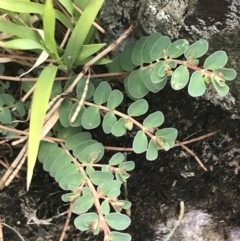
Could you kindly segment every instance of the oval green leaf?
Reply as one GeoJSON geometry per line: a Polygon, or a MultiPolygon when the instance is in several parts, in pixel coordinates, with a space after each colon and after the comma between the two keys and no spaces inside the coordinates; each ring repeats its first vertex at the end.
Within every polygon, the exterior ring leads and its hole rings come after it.
{"type": "Polygon", "coordinates": [[[123,95],[121,91],[116,89],[117,90],[113,90],[110,95],[107,102],[107,107],[110,109],[114,109],[116,108],[122,103],[123,99],[123,95]]]}
{"type": "Polygon", "coordinates": [[[99,112],[98,108],[94,106],[91,106],[87,108],[83,114],[82,119],[82,124],[83,128],[88,129],[93,129],[99,126],[101,121],[100,113],[99,112]]]}
{"type": "Polygon", "coordinates": [[[157,111],[151,114],[146,118],[145,119],[143,123],[143,126],[147,128],[153,128],[158,127],[162,125],[164,121],[164,116],[162,112],[161,111],[157,111]]]}
{"type": "Polygon", "coordinates": [[[114,176],[110,173],[109,172],[95,171],[96,172],[92,172],[89,176],[91,180],[94,185],[100,185],[106,182],[113,180],[114,176]]]}
{"type": "Polygon", "coordinates": [[[190,79],[190,82],[188,86],[188,93],[193,97],[198,97],[204,94],[206,90],[206,85],[203,77],[201,73],[197,71],[195,71],[192,75],[190,79]]]}
{"type": "Polygon", "coordinates": [[[135,136],[134,138],[133,145],[133,149],[135,153],[139,154],[145,152],[147,150],[148,140],[146,134],[143,132],[145,131],[139,130],[135,136]]]}
{"type": "Polygon", "coordinates": [[[207,58],[204,63],[204,68],[207,69],[213,70],[216,69],[223,68],[226,64],[228,60],[228,57],[225,51],[218,51],[214,53],[207,58]]]}
{"type": "Polygon", "coordinates": [[[114,125],[112,128],[111,132],[114,136],[118,137],[122,136],[126,133],[126,129],[125,125],[126,121],[124,118],[120,118],[114,125]]]}
{"type": "Polygon", "coordinates": [[[127,44],[126,45],[122,53],[121,54],[121,58],[120,60],[122,69],[126,71],[132,71],[136,66],[132,61],[132,55],[134,48],[136,44],[137,43],[131,42],[127,44]]]}
{"type": "Polygon", "coordinates": [[[181,56],[186,50],[189,46],[189,42],[187,40],[183,39],[178,39],[180,40],[177,40],[170,45],[167,50],[167,55],[171,58],[177,58],[181,56]]]}
{"type": "Polygon", "coordinates": [[[106,221],[110,227],[116,230],[120,230],[119,231],[126,229],[129,226],[131,222],[130,218],[126,215],[119,213],[111,213],[107,215],[106,214],[105,219],[106,221]]]}
{"type": "Polygon", "coordinates": [[[201,39],[199,40],[187,48],[184,54],[184,55],[187,60],[192,59],[194,59],[202,57],[207,51],[209,46],[208,41],[204,39],[201,39]]]}
{"type": "Polygon", "coordinates": [[[179,90],[184,88],[187,84],[189,80],[189,71],[187,67],[182,65],[181,64],[173,73],[171,79],[171,85],[174,90],[179,90]]]}
{"type": "Polygon", "coordinates": [[[110,134],[113,126],[114,126],[117,121],[117,120],[116,116],[111,112],[109,112],[105,114],[103,120],[102,124],[103,130],[105,134],[110,134]]]}
{"type": "Polygon", "coordinates": [[[94,93],[93,99],[94,101],[97,105],[101,105],[106,102],[107,102],[110,95],[112,91],[112,89],[110,85],[105,81],[104,81],[100,83],[96,89],[94,93]]]}

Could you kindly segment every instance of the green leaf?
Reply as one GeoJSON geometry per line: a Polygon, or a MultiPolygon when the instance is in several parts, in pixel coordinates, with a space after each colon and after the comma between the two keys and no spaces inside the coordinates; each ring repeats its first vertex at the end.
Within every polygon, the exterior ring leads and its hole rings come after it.
{"type": "Polygon", "coordinates": [[[113,126],[114,126],[117,121],[117,120],[116,116],[111,112],[109,112],[105,114],[103,120],[102,124],[103,130],[105,134],[110,134],[113,126]]]}
{"type": "Polygon", "coordinates": [[[101,212],[105,215],[109,214],[110,212],[110,206],[107,200],[104,200],[101,204],[101,212]]]}
{"type": "Polygon", "coordinates": [[[90,212],[92,213],[85,213],[81,215],[76,218],[75,217],[74,223],[75,227],[80,230],[83,231],[90,230],[91,228],[90,226],[98,221],[98,215],[96,213],[90,212]]]}
{"type": "Polygon", "coordinates": [[[59,109],[59,118],[60,122],[63,127],[68,127],[70,126],[70,122],[69,117],[71,110],[73,107],[73,106],[72,102],[66,99],[62,102],[62,103],[59,109]]]}
{"type": "Polygon", "coordinates": [[[73,13],[74,8],[71,0],[59,0],[59,1],[60,2],[72,17],[73,13]]]}
{"type": "Polygon", "coordinates": [[[134,138],[133,145],[133,149],[135,153],[139,154],[145,152],[147,150],[148,140],[146,134],[143,132],[145,131],[139,130],[135,136],[134,138]]]}
{"type": "MultiPolygon", "coordinates": [[[[70,126],[74,127],[78,127],[81,126],[82,122],[82,117],[84,112],[85,112],[86,109],[83,105],[81,108],[77,116],[77,117],[74,122],[71,122],[71,119],[75,112],[78,107],[79,103],[77,102],[73,104],[69,113],[68,120],[68,121],[70,125],[70,126]]],[[[66,112],[65,116],[67,114],[66,112]]]]}
{"type": "Polygon", "coordinates": [[[127,228],[130,224],[131,222],[130,218],[126,215],[118,213],[111,213],[107,215],[106,214],[105,219],[106,221],[110,227],[116,230],[123,230],[127,228]]]}
{"type": "Polygon", "coordinates": [[[137,41],[135,46],[134,47],[132,55],[132,62],[137,66],[139,66],[143,64],[144,62],[142,56],[142,51],[146,41],[148,37],[147,36],[143,36],[145,37],[142,37],[137,41]]]}
{"type": "Polygon", "coordinates": [[[61,198],[63,202],[70,202],[74,201],[77,196],[77,194],[73,193],[68,193],[63,195],[62,194],[61,198]]]}
{"type": "Polygon", "coordinates": [[[96,170],[91,166],[89,164],[86,168],[86,172],[88,176],[89,175],[96,170]]]}
{"type": "Polygon", "coordinates": [[[124,171],[132,171],[135,167],[135,163],[132,161],[125,161],[127,162],[123,162],[119,164],[119,168],[122,169],[124,169],[124,171]]]}
{"type": "Polygon", "coordinates": [[[46,0],[45,2],[43,18],[43,22],[44,38],[46,46],[54,56],[52,57],[56,60],[59,60],[60,58],[58,55],[56,42],[55,39],[55,14],[53,6],[52,0],[46,0]]]}
{"type": "Polygon", "coordinates": [[[74,173],[69,175],[62,177],[64,178],[61,178],[59,182],[59,186],[64,190],[69,190],[71,191],[79,187],[84,179],[83,175],[80,173],[74,173]]]}
{"type": "MultiPolygon", "coordinates": [[[[83,93],[84,93],[85,86],[86,82],[87,79],[85,77],[81,79],[82,80],[78,82],[76,89],[76,93],[78,98],[81,98],[83,93]]],[[[95,90],[95,88],[91,81],[89,81],[88,89],[87,92],[86,96],[86,100],[90,99],[92,97],[95,90]]]]}
{"type": "Polygon", "coordinates": [[[190,59],[196,59],[202,57],[208,50],[209,44],[208,46],[208,41],[203,39],[201,39],[199,40],[193,44],[189,46],[186,50],[184,54],[185,58],[189,60],[190,59]]]}
{"type": "Polygon", "coordinates": [[[180,39],[174,42],[168,47],[167,51],[167,55],[171,58],[177,58],[181,56],[186,50],[189,46],[189,42],[187,40],[183,39],[180,39]]]}
{"type": "Polygon", "coordinates": [[[188,93],[193,97],[198,97],[204,94],[206,90],[206,85],[203,77],[201,73],[202,72],[195,71],[192,75],[190,79],[190,82],[188,86],[188,93]]]}
{"type": "Polygon", "coordinates": [[[124,209],[130,209],[132,205],[131,202],[124,200],[116,200],[118,201],[114,202],[114,205],[116,205],[124,209]]]}
{"type": "Polygon", "coordinates": [[[124,71],[121,65],[121,54],[120,54],[116,56],[112,59],[112,62],[108,64],[109,73],[115,73],[113,72],[119,73],[117,72],[122,72],[124,71]]]}
{"type": "Polygon", "coordinates": [[[0,42],[0,47],[7,49],[25,50],[28,50],[39,49],[43,50],[47,52],[47,50],[43,45],[36,41],[31,39],[14,39],[16,40],[12,40],[4,42],[0,42]]]}
{"type": "Polygon", "coordinates": [[[99,50],[107,44],[104,43],[100,43],[102,44],[95,44],[83,45],[78,56],[77,57],[76,62],[80,62],[86,59],[91,56],[95,53],[99,51],[99,50]]]}
{"type": "Polygon", "coordinates": [[[2,122],[2,124],[10,124],[12,120],[11,116],[11,112],[10,112],[9,108],[5,107],[1,107],[3,108],[0,108],[0,122],[2,122]]]}
{"type": "Polygon", "coordinates": [[[31,109],[30,120],[29,138],[28,147],[28,160],[27,181],[27,189],[28,189],[32,178],[34,166],[36,161],[37,154],[38,152],[42,128],[46,111],[52,88],[58,68],[54,65],[50,65],[45,67],[41,73],[36,84],[36,86],[33,97],[31,109]]]}
{"type": "Polygon", "coordinates": [[[75,147],[73,150],[73,154],[75,157],[79,155],[82,150],[91,145],[95,143],[99,143],[95,140],[89,139],[91,140],[87,140],[83,142],[81,142],[76,146],[75,147]]]}
{"type": "Polygon", "coordinates": [[[38,154],[38,158],[41,163],[43,163],[45,159],[49,154],[51,151],[59,147],[57,145],[56,143],[52,143],[44,141],[41,141],[40,144],[40,146],[38,154]]]}
{"type": "Polygon", "coordinates": [[[13,105],[15,101],[14,97],[9,94],[4,93],[0,95],[0,99],[3,100],[4,104],[7,105],[13,105]]]}
{"type": "Polygon", "coordinates": [[[130,43],[127,43],[122,53],[121,54],[120,60],[121,66],[122,69],[126,71],[132,71],[136,66],[132,61],[132,55],[134,48],[136,44],[137,43],[132,42],[128,42],[130,43]]]}
{"type": "Polygon", "coordinates": [[[149,91],[141,80],[141,70],[136,70],[132,72],[131,73],[131,74],[124,80],[125,88],[129,91],[130,95],[137,99],[144,97],[149,91]]]}
{"type": "Polygon", "coordinates": [[[145,114],[148,110],[148,103],[145,99],[141,99],[136,101],[130,105],[127,112],[129,116],[135,116],[133,117],[139,116],[145,114]]]}
{"type": "Polygon", "coordinates": [[[126,121],[124,118],[120,118],[114,125],[112,128],[111,132],[114,136],[118,137],[122,136],[126,133],[126,129],[125,125],[126,121]]]}
{"type": "Polygon", "coordinates": [[[63,62],[68,66],[68,70],[70,71],[78,56],[92,25],[104,1],[105,0],[100,0],[96,1],[94,0],[90,0],[86,8],[80,17],[73,30],[71,36],[68,40],[68,41],[63,57],[63,62]]]}
{"type": "Polygon", "coordinates": [[[93,206],[94,202],[94,198],[92,194],[88,194],[83,196],[82,196],[76,201],[74,203],[72,207],[72,212],[77,214],[81,214],[86,212],[93,206]]]}
{"type": "Polygon", "coordinates": [[[218,51],[214,53],[207,58],[204,63],[204,68],[207,69],[213,70],[216,69],[223,68],[226,64],[228,60],[228,59],[227,55],[225,51],[218,51]]]}
{"type": "Polygon", "coordinates": [[[165,71],[165,63],[162,61],[160,61],[157,63],[156,64],[152,70],[151,75],[151,79],[153,83],[153,84],[161,82],[164,78],[165,77],[165,73],[163,70],[163,74],[161,74],[161,70],[164,69],[165,71]]]}
{"type": "Polygon", "coordinates": [[[78,156],[77,156],[80,162],[85,163],[97,163],[103,157],[104,153],[104,145],[103,147],[102,143],[97,142],[97,143],[92,144],[83,149],[79,152],[78,156]],[[94,160],[89,159],[89,157],[93,157],[88,155],[92,154],[90,153],[94,153],[94,160]]]}
{"type": "Polygon", "coordinates": [[[112,189],[107,195],[108,198],[113,198],[111,199],[116,198],[121,194],[119,193],[121,193],[119,188],[116,187],[112,189]]]}
{"type": "MultiPolygon", "coordinates": [[[[27,2],[16,0],[10,0],[12,1],[6,0],[1,0],[1,9],[8,10],[12,12],[25,13],[32,13],[44,15],[44,5],[42,4],[31,2],[27,2]]],[[[71,29],[73,28],[73,25],[69,19],[61,12],[55,9],[56,18],[62,22],[65,26],[71,29]]]]}
{"type": "Polygon", "coordinates": [[[164,140],[164,142],[168,143],[171,149],[174,146],[176,138],[177,138],[178,132],[175,128],[165,128],[160,130],[155,133],[155,136],[159,137],[164,140]]]}
{"type": "Polygon", "coordinates": [[[158,150],[155,144],[153,139],[151,139],[149,143],[148,148],[146,154],[146,158],[148,161],[152,161],[157,159],[158,155],[158,150]]]}
{"type": "Polygon", "coordinates": [[[163,36],[160,33],[156,32],[152,34],[146,39],[145,44],[144,44],[142,52],[142,56],[144,63],[150,63],[154,60],[155,60],[157,59],[152,59],[151,54],[151,49],[152,51],[154,44],[163,36]]]}
{"type": "Polygon", "coordinates": [[[145,119],[143,123],[143,126],[147,128],[153,128],[158,127],[162,125],[164,121],[164,116],[162,112],[161,111],[157,111],[151,114],[146,118],[145,119]]]}
{"type": "Polygon", "coordinates": [[[64,155],[64,150],[62,148],[58,147],[58,148],[53,149],[45,159],[43,163],[43,168],[44,170],[49,172],[50,170],[50,168],[53,162],[60,157],[64,155]]]}
{"type": "Polygon", "coordinates": [[[102,81],[98,86],[95,91],[94,94],[93,98],[94,102],[98,105],[102,105],[102,104],[107,102],[110,95],[112,91],[112,89],[110,85],[106,81],[102,81]]]}
{"type": "Polygon", "coordinates": [[[112,232],[110,232],[109,237],[112,241],[131,241],[131,235],[130,235],[126,233],[112,232]]]}
{"type": "Polygon", "coordinates": [[[110,94],[108,98],[107,106],[108,108],[113,110],[114,109],[116,108],[122,103],[123,99],[123,95],[121,91],[116,89],[117,90],[113,90],[110,94]]]}
{"type": "Polygon", "coordinates": [[[224,79],[228,81],[230,81],[236,78],[237,74],[235,70],[233,69],[225,68],[221,68],[219,69],[214,69],[213,72],[215,75],[220,76],[224,79]]]}
{"type": "Polygon", "coordinates": [[[95,106],[91,106],[87,108],[83,114],[82,119],[82,124],[83,128],[88,129],[93,129],[99,126],[101,121],[100,114],[98,108],[95,106]]]}
{"type": "Polygon", "coordinates": [[[115,154],[110,158],[109,163],[111,165],[118,165],[124,161],[125,160],[125,156],[121,153],[119,152],[115,154]]]}
{"type": "Polygon", "coordinates": [[[156,88],[152,81],[151,76],[151,70],[145,69],[141,71],[141,80],[144,84],[148,90],[154,93],[157,93],[159,91],[157,87],[156,88]]]}
{"type": "Polygon", "coordinates": [[[150,53],[152,59],[156,60],[159,59],[163,58],[164,53],[168,48],[171,44],[171,42],[170,38],[166,36],[162,36],[162,38],[161,36],[153,46],[150,53]]]}
{"type": "MultiPolygon", "coordinates": [[[[25,26],[21,26],[21,25],[13,23],[9,21],[4,20],[0,20],[0,32],[2,32],[10,34],[18,37],[24,39],[30,39],[40,43],[40,42],[42,39],[40,36],[37,31],[25,26]]],[[[1,75],[3,74],[2,72],[1,75]]]]}
{"type": "Polygon", "coordinates": [[[211,78],[212,80],[213,85],[217,92],[221,97],[223,97],[227,95],[229,91],[229,88],[221,78],[216,76],[214,76],[211,78]]]}
{"type": "Polygon", "coordinates": [[[56,173],[55,176],[55,180],[58,182],[63,178],[66,176],[73,174],[77,174],[79,171],[78,172],[78,168],[75,164],[71,163],[66,166],[61,167],[56,173]]]}
{"type": "Polygon", "coordinates": [[[77,134],[76,134],[67,139],[65,143],[66,148],[70,149],[71,150],[72,150],[77,146],[86,141],[92,139],[91,133],[87,132],[82,132],[77,134]]]}
{"type": "Polygon", "coordinates": [[[111,180],[106,182],[105,182],[101,184],[98,188],[98,192],[100,190],[103,195],[107,195],[111,190],[115,188],[115,187],[120,188],[121,184],[122,183],[116,180],[111,180]]]}
{"type": "Polygon", "coordinates": [[[63,155],[55,159],[52,163],[49,169],[50,174],[53,178],[54,177],[59,169],[64,166],[71,164],[71,162],[72,160],[70,156],[66,154],[63,155]]]}
{"type": "Polygon", "coordinates": [[[100,185],[108,181],[114,180],[112,179],[114,178],[112,174],[108,172],[96,171],[94,172],[92,172],[89,176],[91,180],[94,185],[100,185]]]}
{"type": "Polygon", "coordinates": [[[181,64],[173,73],[171,79],[171,85],[174,90],[179,90],[184,88],[187,84],[189,80],[189,72],[187,67],[182,65],[181,64]]]}
{"type": "Polygon", "coordinates": [[[79,127],[65,127],[67,128],[60,127],[58,130],[58,138],[67,139],[72,136],[82,131],[82,127],[81,126],[79,127]]]}

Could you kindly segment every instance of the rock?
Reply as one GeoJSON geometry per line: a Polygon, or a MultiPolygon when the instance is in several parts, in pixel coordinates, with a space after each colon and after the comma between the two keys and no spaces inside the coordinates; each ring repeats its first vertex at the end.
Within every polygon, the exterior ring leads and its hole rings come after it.
{"type": "MultiPolygon", "coordinates": [[[[239,63],[240,59],[240,43],[239,39],[240,35],[240,0],[214,0],[210,1],[206,0],[133,0],[106,0],[100,16],[102,26],[107,30],[104,40],[109,43],[116,39],[135,19],[139,22],[139,28],[133,34],[131,38],[137,39],[143,35],[147,35],[157,31],[174,39],[181,38],[185,38],[192,43],[201,38],[207,39],[210,45],[209,54],[219,50],[223,50],[227,52],[229,58],[227,67],[233,68],[240,74],[240,67],[239,63]]],[[[240,101],[240,75],[234,81],[228,82],[230,89],[230,94],[223,98],[219,97],[213,88],[209,88],[204,97],[213,103],[220,106],[226,110],[232,111],[232,118],[240,118],[240,108],[238,108],[240,101]]]]}

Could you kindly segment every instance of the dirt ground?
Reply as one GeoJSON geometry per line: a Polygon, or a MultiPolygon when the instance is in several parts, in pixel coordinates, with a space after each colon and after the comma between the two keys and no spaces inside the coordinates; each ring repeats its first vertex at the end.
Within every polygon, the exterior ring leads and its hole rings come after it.
{"type": "MultiPolygon", "coordinates": [[[[164,113],[165,117],[164,127],[176,127],[179,131],[178,141],[188,140],[201,136],[213,131],[218,131],[216,135],[187,145],[202,161],[209,171],[205,172],[197,163],[195,159],[179,146],[167,152],[161,151],[158,160],[151,162],[145,160],[145,155],[129,155],[129,159],[136,161],[136,168],[131,174],[128,184],[129,199],[132,203],[132,223],[128,230],[132,236],[132,241],[162,241],[169,231],[164,230],[170,220],[176,220],[180,200],[185,202],[186,216],[193,210],[202,210],[212,218],[211,226],[206,225],[211,232],[204,232],[203,236],[194,240],[199,241],[217,240],[222,241],[233,241],[231,231],[240,226],[240,177],[239,172],[240,158],[240,122],[230,118],[230,114],[201,99],[197,100],[188,96],[184,91],[175,92],[168,87],[160,93],[148,96],[150,108],[149,113],[160,110],[164,113]],[[218,238],[214,236],[217,232],[218,238]]],[[[65,221],[66,215],[55,217],[60,213],[67,210],[67,206],[61,201],[61,195],[65,193],[60,189],[58,185],[42,168],[38,163],[30,190],[27,194],[25,188],[25,171],[22,169],[20,179],[16,179],[11,185],[0,192],[0,214],[7,224],[17,229],[26,241],[58,241],[65,221]],[[35,214],[42,224],[26,224],[35,214]]],[[[72,226],[73,217],[65,239],[66,241],[103,240],[100,236],[94,237],[88,234],[82,234],[72,226]]],[[[116,139],[110,136],[103,138],[106,145],[125,146],[130,147],[133,138],[130,132],[126,137],[116,139]]],[[[17,241],[22,240],[6,227],[3,227],[4,241],[17,241]]],[[[169,240],[176,241],[184,240],[179,233],[182,229],[180,225],[175,236],[169,240]]],[[[100,130],[94,135],[97,140],[102,140],[102,133],[100,130]]],[[[0,165],[0,175],[5,171],[0,165]]],[[[193,223],[197,216],[192,214],[193,223]]],[[[105,156],[110,156],[114,153],[108,152],[105,156]]]]}

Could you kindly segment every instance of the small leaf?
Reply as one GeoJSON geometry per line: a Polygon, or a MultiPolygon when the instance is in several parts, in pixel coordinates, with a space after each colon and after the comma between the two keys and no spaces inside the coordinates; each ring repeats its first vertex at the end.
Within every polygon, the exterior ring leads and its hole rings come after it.
{"type": "Polygon", "coordinates": [[[113,180],[105,182],[98,187],[98,191],[99,189],[103,195],[107,195],[107,193],[109,193],[112,189],[116,188],[114,187],[120,188],[121,184],[122,183],[116,180],[113,180]]]}
{"type": "Polygon", "coordinates": [[[122,102],[123,100],[123,96],[122,92],[116,89],[117,90],[113,90],[110,95],[108,99],[107,106],[110,109],[114,109],[118,107],[122,102]]]}
{"type": "Polygon", "coordinates": [[[184,54],[185,58],[188,59],[196,59],[201,57],[207,52],[208,48],[209,44],[208,46],[208,41],[203,39],[201,39],[199,40],[187,48],[184,54]]]}
{"type": "Polygon", "coordinates": [[[226,64],[228,60],[228,59],[227,55],[225,51],[218,51],[214,53],[207,58],[204,63],[204,68],[207,69],[213,70],[216,69],[223,68],[226,64]]]}
{"type": "Polygon", "coordinates": [[[9,109],[10,108],[5,107],[1,107],[3,108],[0,108],[0,122],[2,122],[4,124],[10,124],[11,120],[12,121],[11,117],[11,113],[9,109]]]}
{"type": "Polygon", "coordinates": [[[5,105],[13,105],[15,101],[14,97],[9,94],[4,93],[0,95],[0,99],[2,99],[5,105]]]}
{"type": "Polygon", "coordinates": [[[110,212],[110,206],[107,200],[104,200],[101,204],[101,212],[105,215],[109,214],[110,212]]]}
{"type": "Polygon", "coordinates": [[[72,207],[72,212],[77,214],[81,214],[86,212],[93,206],[94,202],[94,198],[92,194],[86,194],[88,195],[84,195],[80,197],[77,201],[75,201],[72,207]]]}
{"type": "Polygon", "coordinates": [[[69,117],[70,112],[73,106],[72,102],[68,100],[65,99],[62,103],[59,109],[59,118],[60,122],[63,127],[68,127],[70,126],[69,117]]]}
{"type": "Polygon", "coordinates": [[[90,139],[82,142],[81,141],[78,145],[77,144],[73,150],[73,154],[74,156],[78,156],[82,151],[84,149],[93,144],[97,143],[99,143],[95,140],[90,139]]]}
{"type": "Polygon", "coordinates": [[[60,156],[64,155],[64,150],[62,148],[58,147],[58,148],[53,149],[45,159],[43,164],[43,168],[44,170],[49,172],[51,164],[53,163],[55,159],[59,158],[60,156]]]}
{"type": "Polygon", "coordinates": [[[165,128],[160,130],[155,133],[155,136],[162,138],[165,142],[169,144],[170,148],[172,148],[174,146],[176,138],[177,138],[178,132],[175,128],[165,128]]]}
{"type": "Polygon", "coordinates": [[[114,154],[109,161],[109,164],[112,165],[118,165],[124,161],[125,160],[125,156],[121,153],[119,152],[115,154],[114,154]]]}
{"type": "Polygon", "coordinates": [[[82,119],[82,124],[83,128],[88,129],[93,129],[99,126],[101,121],[100,114],[98,108],[94,106],[91,106],[87,108],[83,114],[82,119]]]}
{"type": "Polygon", "coordinates": [[[62,177],[64,178],[61,178],[59,182],[59,186],[64,190],[71,190],[71,191],[79,187],[81,184],[84,178],[82,174],[80,173],[74,173],[69,175],[62,177]]]}
{"type": "Polygon", "coordinates": [[[117,121],[117,119],[115,115],[111,112],[109,112],[105,114],[103,120],[102,124],[103,130],[105,134],[110,134],[111,132],[112,127],[114,126],[117,121]]]}
{"type": "Polygon", "coordinates": [[[146,39],[145,43],[142,50],[142,56],[144,63],[150,63],[154,60],[156,59],[152,59],[151,55],[151,51],[154,45],[162,36],[160,33],[156,32],[152,34],[146,39]]]}
{"type": "Polygon", "coordinates": [[[119,188],[117,187],[113,188],[107,195],[108,198],[117,198],[120,194],[121,193],[119,188]]]}
{"type": "Polygon", "coordinates": [[[233,69],[225,68],[222,68],[218,69],[214,69],[213,72],[215,75],[219,76],[228,81],[230,81],[236,78],[237,74],[235,70],[233,69]]]}
{"type": "Polygon", "coordinates": [[[73,193],[69,193],[62,195],[61,198],[63,202],[70,202],[74,201],[74,200],[77,196],[77,194],[73,193]]]}
{"type": "Polygon", "coordinates": [[[91,180],[94,185],[100,185],[108,181],[114,180],[113,179],[113,175],[110,173],[109,172],[95,171],[96,172],[92,172],[89,176],[91,180]]]}
{"type": "Polygon", "coordinates": [[[81,126],[79,127],[75,127],[59,128],[58,131],[58,138],[67,139],[72,136],[82,131],[82,127],[81,126]]]}
{"type": "Polygon", "coordinates": [[[78,133],[72,136],[66,140],[65,144],[66,148],[70,149],[71,150],[72,150],[77,146],[84,142],[85,141],[92,139],[91,133],[87,132],[80,132],[82,133],[78,133]]]}
{"type": "Polygon", "coordinates": [[[150,53],[152,59],[156,60],[159,59],[163,58],[164,52],[165,51],[166,51],[171,44],[171,42],[170,38],[166,36],[162,36],[162,38],[161,36],[153,46],[150,53]]]}
{"type": "Polygon", "coordinates": [[[157,87],[156,88],[152,81],[151,76],[151,70],[145,69],[141,72],[141,78],[144,84],[148,90],[154,93],[157,93],[159,91],[157,87]]]}
{"type": "Polygon", "coordinates": [[[146,118],[145,119],[143,123],[143,126],[147,128],[153,128],[158,127],[162,125],[164,121],[164,116],[162,112],[161,111],[157,111],[151,114],[146,118]]]}
{"type": "Polygon", "coordinates": [[[186,50],[189,46],[189,42],[187,40],[183,39],[180,39],[174,42],[168,47],[167,51],[167,55],[171,58],[177,58],[181,56],[186,50]]]}
{"type": "Polygon", "coordinates": [[[139,66],[143,64],[144,62],[142,56],[142,51],[146,41],[148,37],[147,36],[143,36],[145,37],[142,37],[137,41],[135,46],[133,50],[132,57],[132,62],[137,66],[139,66]]]}
{"type": "Polygon", "coordinates": [[[162,61],[160,61],[157,63],[156,64],[152,70],[151,75],[151,79],[154,84],[157,83],[161,82],[164,78],[165,77],[165,73],[164,71],[162,75],[160,70],[165,69],[165,63],[162,61]]]}
{"type": "Polygon", "coordinates": [[[224,83],[225,84],[221,84],[221,80],[219,81],[217,77],[216,79],[216,76],[212,78],[212,82],[214,87],[219,95],[222,97],[223,97],[227,95],[229,91],[229,87],[224,83]]]}
{"type": "Polygon", "coordinates": [[[86,168],[86,173],[89,175],[96,170],[91,166],[89,164],[86,168]]]}
{"type": "Polygon", "coordinates": [[[130,94],[130,95],[137,99],[144,97],[149,91],[141,80],[141,70],[134,70],[124,81],[125,87],[126,85],[126,91],[127,89],[130,94]]]}
{"type": "Polygon", "coordinates": [[[145,131],[139,130],[135,136],[134,138],[133,145],[133,149],[135,153],[139,154],[145,152],[147,150],[148,140],[146,134],[143,132],[145,131]]]}
{"type": "Polygon", "coordinates": [[[85,213],[81,215],[76,218],[75,217],[74,223],[75,227],[82,231],[85,231],[90,229],[91,224],[96,223],[98,219],[98,215],[97,214],[92,212],[93,213],[85,213]]]}
{"type": "Polygon", "coordinates": [[[111,86],[105,81],[104,81],[100,83],[96,89],[94,93],[93,99],[96,104],[99,105],[103,105],[101,104],[106,103],[112,91],[111,86]]]}
{"type": "Polygon", "coordinates": [[[203,77],[201,73],[197,71],[195,71],[192,75],[190,79],[190,82],[188,86],[188,93],[193,97],[198,97],[204,94],[206,90],[206,85],[203,77]]]}
{"type": "Polygon", "coordinates": [[[152,161],[157,159],[158,155],[158,150],[155,144],[153,139],[151,139],[149,143],[148,148],[146,154],[146,158],[148,161],[152,161]]]}
{"type": "Polygon", "coordinates": [[[54,177],[59,169],[64,166],[70,164],[72,160],[70,156],[66,154],[63,155],[54,160],[50,167],[49,171],[51,176],[54,177]]]}
{"type": "Polygon", "coordinates": [[[112,241],[131,241],[131,235],[130,235],[126,233],[112,232],[110,232],[109,237],[112,241]]]}
{"type": "Polygon", "coordinates": [[[59,147],[57,145],[56,143],[52,143],[44,141],[42,141],[41,140],[38,154],[38,158],[41,163],[43,163],[45,159],[49,154],[51,151],[59,147]]]}
{"type": "Polygon", "coordinates": [[[122,70],[128,71],[132,71],[136,66],[132,61],[132,55],[134,48],[136,44],[137,43],[132,42],[128,42],[130,43],[127,43],[122,53],[121,52],[121,57],[120,61],[121,63],[121,67],[124,69],[122,70]]]}
{"type": "Polygon", "coordinates": [[[119,72],[123,72],[124,71],[121,65],[121,54],[120,54],[116,56],[112,59],[112,62],[108,64],[109,73],[119,72]]]}
{"type": "Polygon", "coordinates": [[[70,126],[75,127],[81,126],[82,122],[82,117],[84,112],[85,112],[86,109],[83,105],[80,110],[80,111],[77,116],[77,117],[74,122],[71,122],[71,119],[73,115],[78,107],[79,103],[77,102],[73,104],[69,113],[68,120],[68,121],[70,124],[70,126]]]}
{"type": "Polygon", "coordinates": [[[126,215],[118,213],[111,213],[107,215],[106,214],[105,219],[106,221],[110,227],[116,230],[123,230],[127,228],[130,224],[131,222],[130,218],[126,215]]]}
{"type": "Polygon", "coordinates": [[[131,202],[124,200],[118,200],[113,204],[116,205],[124,209],[130,209],[132,205],[131,202]]]}
{"type": "Polygon", "coordinates": [[[125,161],[127,162],[123,162],[119,164],[119,168],[122,169],[124,169],[124,171],[132,171],[135,167],[135,163],[132,161],[125,161]]]}
{"type": "Polygon", "coordinates": [[[103,147],[102,143],[96,142],[98,143],[94,143],[84,148],[79,152],[77,156],[80,162],[85,163],[98,163],[96,162],[100,161],[104,154],[104,145],[103,147]],[[90,154],[93,153],[95,154],[95,156],[94,160],[90,160],[89,158],[89,154],[90,154]]]}
{"type": "Polygon", "coordinates": [[[189,80],[189,72],[187,67],[182,65],[181,64],[173,73],[171,79],[171,85],[174,90],[179,90],[184,88],[187,84],[189,80]]]}
{"type": "Polygon", "coordinates": [[[55,179],[58,183],[63,177],[73,174],[77,174],[78,173],[78,169],[76,165],[71,163],[69,165],[65,166],[64,166],[57,171],[55,175],[55,179]]]}
{"type": "MultiPolygon", "coordinates": [[[[76,92],[78,98],[81,98],[84,91],[86,82],[86,78],[82,78],[81,81],[79,81],[77,85],[76,92]]],[[[89,81],[88,89],[87,92],[86,96],[86,100],[90,99],[93,95],[95,89],[91,81],[89,81]]]]}
{"type": "Polygon", "coordinates": [[[126,133],[126,129],[125,124],[126,120],[124,118],[120,118],[114,125],[112,128],[111,132],[114,136],[118,137],[122,136],[126,133]]]}
{"type": "Polygon", "coordinates": [[[133,117],[139,116],[145,114],[148,110],[148,103],[145,99],[142,99],[138,100],[130,105],[127,112],[129,116],[135,116],[133,117]]]}

